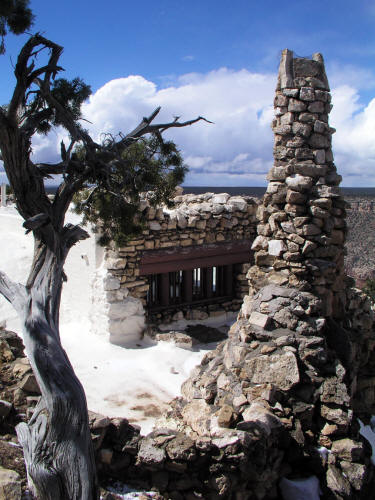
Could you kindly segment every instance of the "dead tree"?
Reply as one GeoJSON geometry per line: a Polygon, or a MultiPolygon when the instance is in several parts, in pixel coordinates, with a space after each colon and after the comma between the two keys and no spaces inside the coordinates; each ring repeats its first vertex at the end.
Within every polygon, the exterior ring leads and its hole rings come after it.
{"type": "Polygon", "coordinates": [[[93,451],[89,429],[86,398],[81,384],[75,374],[60,341],[59,332],[59,310],[62,287],[65,280],[64,263],[71,246],[88,237],[87,232],[77,225],[65,224],[65,215],[75,193],[86,184],[106,183],[111,175],[111,163],[121,160],[121,153],[135,141],[149,133],[160,135],[165,129],[190,125],[202,119],[201,117],[185,122],[174,121],[169,123],[152,124],[160,109],[156,110],[129,134],[101,145],[94,142],[71,111],[58,100],[52,89],[55,77],[63,69],[57,65],[63,48],[37,34],[29,39],[19,54],[15,68],[16,84],[10,104],[0,109],[0,148],[6,174],[15,195],[17,208],[24,221],[24,228],[33,232],[35,243],[33,263],[25,286],[11,281],[4,273],[0,271],[0,292],[17,310],[23,325],[23,337],[28,357],[41,390],[42,395],[30,422],[17,425],[17,434],[24,451],[29,485],[34,495],[41,500],[98,499],[98,490],[93,451]],[[61,146],[61,161],[54,165],[33,163],[30,158],[32,136],[53,118],[67,130],[71,141],[69,147],[61,146]],[[44,184],[45,177],[52,174],[62,174],[62,179],[53,201],[48,198],[44,184]],[[85,158],[77,158],[72,149],[77,142],[83,146],[85,158]],[[48,56],[45,64],[36,65],[36,59],[42,50],[48,56]]]}

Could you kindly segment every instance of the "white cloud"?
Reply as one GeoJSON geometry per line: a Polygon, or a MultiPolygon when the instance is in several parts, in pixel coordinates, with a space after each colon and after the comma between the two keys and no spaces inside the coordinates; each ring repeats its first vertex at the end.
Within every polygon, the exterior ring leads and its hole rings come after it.
{"type": "Polygon", "coordinates": [[[190,127],[169,131],[165,135],[174,140],[182,151],[186,162],[191,169],[186,180],[188,184],[197,183],[203,185],[233,183],[233,173],[238,172],[236,179],[242,183],[247,180],[239,176],[252,173],[256,167],[257,175],[252,182],[263,183],[272,155],[272,133],[270,129],[270,122],[272,118],[272,103],[275,81],[275,75],[251,73],[247,70],[233,71],[223,68],[206,74],[192,73],[181,76],[176,85],[158,90],[154,84],[140,77],[129,77],[110,81],[93,95],[83,109],[85,117],[95,125],[88,127],[98,141],[103,130],[116,134],[121,130],[127,132],[136,126],[142,117],[149,114],[158,106],[162,106],[162,110],[157,120],[163,122],[172,120],[175,115],[180,116],[182,121],[201,115],[215,123],[200,122],[190,127]],[[259,168],[264,176],[258,179],[259,168]],[[216,172],[221,172],[219,179],[216,172]],[[258,166],[260,158],[262,166],[258,166]]]}
{"type": "Polygon", "coordinates": [[[375,99],[373,99],[366,105],[360,105],[360,98],[358,90],[347,85],[342,85],[333,90],[332,95],[334,108],[331,113],[331,125],[336,128],[337,132],[333,135],[333,148],[335,155],[335,161],[339,171],[344,179],[344,185],[349,186],[375,186],[375,138],[375,99]]]}
{"type": "MultiPolygon", "coordinates": [[[[180,115],[182,121],[201,115],[215,123],[211,124],[200,122],[190,127],[167,131],[166,137],[173,139],[182,151],[186,163],[191,168],[185,182],[190,185],[229,185],[265,185],[266,174],[272,163],[272,133],[270,126],[273,116],[272,104],[276,79],[276,74],[253,73],[244,69],[238,71],[223,68],[207,73],[191,73],[180,76],[174,84],[161,89],[153,82],[134,75],[110,81],[94,93],[83,107],[83,116],[91,123],[83,122],[95,140],[100,141],[103,133],[127,133],[137,126],[143,116],[148,116],[159,104],[162,109],[157,121],[164,122],[180,115]]],[[[350,67],[331,72],[330,79],[338,84],[332,91],[334,105],[330,119],[331,125],[338,130],[333,137],[335,160],[339,173],[343,174],[345,186],[374,186],[375,170],[371,168],[375,163],[375,99],[364,105],[361,101],[360,89],[368,89],[367,78],[369,73],[350,67]]],[[[45,161],[57,161],[64,131],[58,130],[47,137],[37,136],[33,142],[34,159],[45,161]]]]}

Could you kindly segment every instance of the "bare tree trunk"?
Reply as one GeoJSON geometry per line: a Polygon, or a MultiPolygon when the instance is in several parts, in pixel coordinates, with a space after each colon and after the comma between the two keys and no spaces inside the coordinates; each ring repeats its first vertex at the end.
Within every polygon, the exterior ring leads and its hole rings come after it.
{"type": "Polygon", "coordinates": [[[0,127],[0,143],[7,175],[16,195],[17,207],[25,222],[23,227],[33,231],[35,244],[33,263],[26,286],[11,282],[4,273],[0,273],[0,292],[16,309],[23,323],[23,335],[26,351],[41,391],[42,396],[29,423],[22,423],[17,426],[17,434],[24,451],[29,486],[38,500],[95,500],[99,497],[94,456],[89,427],[87,405],[83,387],[76,376],[60,341],[59,330],[59,313],[62,285],[65,278],[63,267],[71,246],[89,235],[78,226],[63,223],[71,195],[63,203],[57,194],[56,199],[62,206],[53,205],[45,194],[43,179],[37,175],[34,165],[29,161],[30,143],[20,131],[8,123],[6,127],[0,127]],[[18,168],[7,168],[14,165],[18,168]]]}
{"type": "MultiPolygon", "coordinates": [[[[24,227],[34,235],[35,247],[32,268],[26,287],[12,282],[0,270],[0,293],[14,306],[23,322],[26,351],[42,393],[42,398],[28,424],[20,424],[17,428],[18,437],[23,447],[30,487],[39,500],[90,500],[98,498],[98,488],[84,391],[71,366],[59,339],[59,312],[62,283],[65,278],[63,266],[70,247],[89,235],[78,226],[64,225],[65,215],[73,196],[87,183],[94,183],[111,190],[114,185],[118,196],[124,196],[115,174],[111,183],[112,162],[122,161],[122,153],[139,138],[151,133],[161,138],[161,133],[170,128],[184,127],[205,119],[201,117],[182,122],[176,117],[172,122],[152,124],[160,108],[144,119],[131,133],[103,145],[96,144],[85,130],[79,125],[78,118],[65,98],[60,102],[53,91],[53,82],[62,68],[57,65],[63,48],[37,33],[29,39],[21,50],[15,68],[16,85],[9,105],[0,109],[0,151],[9,182],[15,193],[17,208],[24,221],[24,227]],[[44,164],[35,165],[31,160],[31,139],[36,132],[61,123],[70,136],[70,147],[61,144],[61,161],[54,165],[44,164]],[[62,174],[63,178],[52,203],[46,193],[43,175],[62,174]],[[72,152],[76,143],[82,143],[85,150],[84,158],[79,160],[72,152]],[[36,58],[44,49],[48,50],[48,63],[38,65],[36,58]]],[[[87,89],[73,91],[76,105],[81,104],[87,89]]]]}
{"type": "MultiPolygon", "coordinates": [[[[57,322],[60,299],[63,267],[63,261],[44,245],[40,243],[36,250],[32,269],[26,290],[25,305],[23,309],[24,321],[24,340],[26,351],[42,393],[42,397],[29,423],[22,423],[17,426],[17,434],[24,451],[29,484],[35,496],[41,500],[90,500],[98,498],[95,465],[88,420],[86,398],[81,384],[76,376],[65,352],[61,346],[57,322]]],[[[65,255],[64,249],[60,248],[60,254],[65,255]]]]}

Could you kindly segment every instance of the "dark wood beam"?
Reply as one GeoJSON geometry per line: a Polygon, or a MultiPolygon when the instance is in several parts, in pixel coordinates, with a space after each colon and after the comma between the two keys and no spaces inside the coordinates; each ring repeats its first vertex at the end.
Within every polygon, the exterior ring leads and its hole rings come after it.
{"type": "Polygon", "coordinates": [[[253,253],[251,249],[252,240],[242,240],[221,244],[185,247],[174,247],[174,249],[150,251],[144,252],[141,258],[140,265],[140,275],[156,274],[181,270],[186,270],[248,262],[253,263],[253,253]]]}

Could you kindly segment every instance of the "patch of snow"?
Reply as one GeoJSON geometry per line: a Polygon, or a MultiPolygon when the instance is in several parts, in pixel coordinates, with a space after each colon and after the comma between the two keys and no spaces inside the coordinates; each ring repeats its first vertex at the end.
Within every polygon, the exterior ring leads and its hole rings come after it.
{"type": "Polygon", "coordinates": [[[323,457],[324,461],[326,461],[328,460],[328,456],[331,452],[330,450],[323,446],[318,448],[317,449],[318,453],[323,457]]]}
{"type": "Polygon", "coordinates": [[[107,488],[107,491],[116,494],[116,498],[120,498],[123,500],[138,499],[152,498],[158,496],[158,494],[152,491],[148,492],[142,490],[134,489],[126,485],[119,482],[115,482],[114,485],[107,488]]]}
{"type": "MultiPolygon", "coordinates": [[[[100,258],[93,238],[89,238],[72,247],[64,268],[69,281],[64,284],[61,305],[60,326],[61,340],[76,373],[82,383],[85,390],[89,409],[110,417],[123,417],[136,424],[140,425],[143,433],[150,432],[156,419],[168,408],[168,402],[175,397],[180,395],[181,384],[185,381],[193,367],[199,364],[206,350],[215,346],[211,345],[197,345],[191,350],[181,349],[173,344],[164,342],[154,345],[145,338],[132,348],[124,348],[109,343],[109,331],[102,331],[100,335],[95,335],[92,330],[93,305],[91,287],[100,258]]],[[[14,281],[25,283],[32,260],[33,250],[33,238],[31,233],[27,235],[22,227],[23,220],[18,214],[15,207],[0,207],[0,231],[1,235],[0,256],[0,269],[8,274],[14,281]]],[[[7,328],[18,333],[22,331],[21,324],[15,312],[4,298],[0,296],[0,320],[6,321],[7,328]]],[[[67,221],[76,224],[80,222],[80,216],[68,211],[67,221]]]]}
{"type": "Polygon", "coordinates": [[[216,317],[210,317],[205,319],[189,320],[183,319],[177,320],[171,323],[158,325],[161,331],[182,330],[186,329],[187,326],[192,325],[204,325],[218,328],[223,326],[226,333],[231,325],[235,322],[237,318],[238,312],[224,312],[216,317]]]}
{"type": "Polygon", "coordinates": [[[304,479],[296,479],[290,480],[283,477],[280,481],[280,489],[284,500],[320,500],[320,495],[322,495],[318,478],[316,476],[312,476],[304,479]]]}
{"type": "Polygon", "coordinates": [[[362,421],[359,418],[358,421],[360,425],[360,434],[368,441],[372,448],[372,455],[371,460],[374,466],[375,464],[375,416],[372,416],[371,420],[369,425],[364,425],[362,421]]]}

